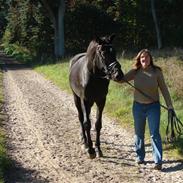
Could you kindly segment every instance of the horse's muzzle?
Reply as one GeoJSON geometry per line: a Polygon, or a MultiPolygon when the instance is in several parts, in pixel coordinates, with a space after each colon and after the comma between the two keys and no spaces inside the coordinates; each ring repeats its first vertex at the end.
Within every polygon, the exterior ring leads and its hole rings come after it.
{"type": "Polygon", "coordinates": [[[122,79],[124,75],[121,69],[121,67],[120,63],[116,61],[117,62],[112,62],[114,63],[110,64],[108,68],[110,79],[115,80],[113,81],[118,81],[122,80],[122,79]]]}
{"type": "Polygon", "coordinates": [[[120,70],[119,70],[113,75],[112,75],[111,79],[115,81],[121,81],[124,75],[122,71],[120,70]]]}

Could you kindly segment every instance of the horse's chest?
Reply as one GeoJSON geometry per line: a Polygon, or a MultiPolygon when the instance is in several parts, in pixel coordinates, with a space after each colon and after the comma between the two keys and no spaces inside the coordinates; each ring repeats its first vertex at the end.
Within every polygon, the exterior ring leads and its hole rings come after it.
{"type": "Polygon", "coordinates": [[[108,92],[108,88],[109,82],[108,80],[99,80],[101,79],[97,80],[97,79],[95,80],[90,80],[86,86],[85,91],[85,97],[87,98],[91,98],[95,99],[102,98],[106,96],[108,92]]]}

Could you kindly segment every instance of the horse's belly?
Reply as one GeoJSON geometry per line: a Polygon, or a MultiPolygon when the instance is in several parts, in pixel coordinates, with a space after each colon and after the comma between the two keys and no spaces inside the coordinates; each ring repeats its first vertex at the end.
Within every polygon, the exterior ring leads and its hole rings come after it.
{"type": "Polygon", "coordinates": [[[105,98],[108,92],[108,85],[93,86],[89,84],[89,85],[84,86],[80,84],[80,83],[76,81],[77,82],[71,82],[71,84],[70,84],[73,91],[77,96],[86,100],[90,100],[94,101],[105,98]]]}
{"type": "Polygon", "coordinates": [[[73,92],[79,97],[85,96],[84,95],[84,89],[82,85],[76,80],[75,82],[70,82],[70,86],[73,92]]]}

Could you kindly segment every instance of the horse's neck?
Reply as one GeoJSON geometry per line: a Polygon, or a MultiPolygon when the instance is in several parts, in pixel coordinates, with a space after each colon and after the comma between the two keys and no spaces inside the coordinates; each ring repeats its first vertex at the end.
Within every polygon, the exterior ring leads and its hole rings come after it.
{"type": "Polygon", "coordinates": [[[87,59],[87,67],[90,73],[96,74],[95,73],[95,71],[99,69],[99,57],[98,59],[97,55],[91,55],[93,56],[88,56],[87,59]]]}

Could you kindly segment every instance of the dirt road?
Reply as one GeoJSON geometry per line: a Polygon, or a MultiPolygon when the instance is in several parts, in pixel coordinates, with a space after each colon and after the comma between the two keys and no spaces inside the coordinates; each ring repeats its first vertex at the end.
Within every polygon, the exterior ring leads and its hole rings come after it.
{"type": "MultiPolygon", "coordinates": [[[[6,182],[19,183],[82,183],[120,183],[124,182],[137,183],[146,182],[179,183],[183,182],[183,162],[177,160],[164,158],[163,170],[160,172],[152,169],[153,165],[150,145],[146,148],[147,152],[147,165],[137,166],[135,163],[135,156],[133,146],[133,132],[127,131],[119,126],[114,119],[110,119],[104,115],[103,120],[103,126],[101,136],[101,145],[104,154],[104,158],[90,160],[81,149],[79,137],[79,124],[76,111],[74,105],[72,96],[62,91],[49,81],[32,70],[20,64],[10,64],[13,59],[4,57],[1,53],[0,60],[9,61],[4,68],[4,90],[6,102],[5,109],[9,117],[4,125],[7,132],[8,148],[8,153],[14,164],[11,171],[7,175],[6,182]]],[[[94,119],[94,112],[91,118],[94,119]]],[[[91,134],[95,134],[94,129],[91,134]]]]}

